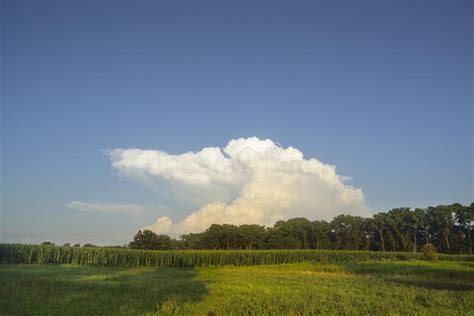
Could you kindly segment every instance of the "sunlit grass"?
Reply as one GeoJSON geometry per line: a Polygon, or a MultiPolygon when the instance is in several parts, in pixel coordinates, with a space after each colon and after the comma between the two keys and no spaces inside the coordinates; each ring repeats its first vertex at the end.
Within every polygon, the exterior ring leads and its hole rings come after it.
{"type": "Polygon", "coordinates": [[[190,268],[125,268],[84,266],[0,265],[0,314],[145,314],[217,315],[244,314],[295,314],[299,313],[314,314],[409,314],[448,315],[453,314],[474,315],[474,266],[471,262],[379,261],[348,263],[317,263],[309,262],[294,264],[234,267],[236,266],[190,268]]]}

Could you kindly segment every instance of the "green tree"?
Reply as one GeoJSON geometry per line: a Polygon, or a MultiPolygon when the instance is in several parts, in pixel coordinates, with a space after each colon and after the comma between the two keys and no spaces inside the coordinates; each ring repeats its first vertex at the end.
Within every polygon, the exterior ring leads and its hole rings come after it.
{"type": "Polygon", "coordinates": [[[283,231],[273,228],[269,228],[271,229],[267,229],[265,240],[265,248],[270,249],[297,249],[301,248],[301,241],[291,236],[285,235],[283,231]]]}
{"type": "Polygon", "coordinates": [[[453,204],[454,208],[455,219],[459,226],[462,237],[463,235],[462,241],[467,240],[467,248],[469,253],[472,254],[472,233],[474,221],[474,202],[469,206],[465,206],[458,204],[453,204]]]}
{"type": "Polygon", "coordinates": [[[370,250],[372,244],[375,239],[375,235],[376,233],[374,229],[373,218],[364,218],[363,221],[362,226],[363,234],[365,238],[365,250],[370,250]]]}
{"type": "Polygon", "coordinates": [[[134,237],[133,241],[129,243],[129,248],[136,249],[164,250],[168,250],[173,249],[175,244],[174,240],[170,237],[166,235],[161,234],[159,235],[149,230],[139,231],[134,237]]]}
{"type": "Polygon", "coordinates": [[[444,241],[445,250],[449,252],[450,250],[450,235],[453,229],[454,224],[453,213],[451,207],[446,205],[440,205],[435,207],[429,207],[427,210],[427,215],[429,218],[431,223],[430,227],[439,240],[440,239],[444,241]]]}
{"type": "Polygon", "coordinates": [[[380,247],[382,251],[386,251],[385,244],[385,234],[387,230],[387,225],[388,221],[387,216],[385,213],[378,213],[373,216],[373,220],[371,223],[373,228],[376,232],[378,235],[379,240],[380,244],[380,247]]]}
{"type": "Polygon", "coordinates": [[[206,249],[206,246],[205,246],[203,241],[204,233],[191,233],[187,234],[180,235],[180,239],[177,243],[177,247],[180,249],[206,249]]]}
{"type": "Polygon", "coordinates": [[[336,217],[331,221],[330,225],[333,236],[336,243],[336,247],[340,249],[353,249],[357,250],[364,247],[365,239],[363,227],[363,221],[362,217],[357,216],[345,215],[343,214],[336,217]]]}
{"type": "Polygon", "coordinates": [[[312,236],[313,228],[312,222],[305,218],[299,217],[301,218],[293,218],[286,221],[278,221],[274,226],[274,228],[281,231],[284,236],[290,236],[300,241],[300,248],[305,249],[310,248],[311,240],[312,236]]]}
{"type": "Polygon", "coordinates": [[[235,240],[236,231],[230,227],[230,225],[225,226],[218,224],[212,224],[203,234],[202,242],[204,246],[208,249],[229,249],[232,240],[235,240]]]}
{"type": "Polygon", "coordinates": [[[414,230],[412,224],[412,213],[408,207],[403,207],[401,208],[396,208],[389,211],[387,215],[388,222],[397,239],[401,244],[403,251],[407,251],[410,243],[410,237],[414,230]]]}
{"type": "Polygon", "coordinates": [[[426,219],[425,221],[426,215],[425,210],[420,208],[416,208],[412,213],[410,219],[409,217],[410,224],[411,230],[412,228],[413,240],[413,252],[417,252],[418,246],[418,241],[422,236],[426,236],[428,229],[429,228],[425,227],[426,219]]]}
{"type": "Polygon", "coordinates": [[[314,241],[314,245],[315,249],[329,248],[330,240],[329,238],[330,226],[328,222],[321,220],[317,220],[312,222],[312,240],[314,241]]]}
{"type": "Polygon", "coordinates": [[[257,225],[242,225],[238,227],[238,236],[240,240],[243,245],[243,248],[247,250],[251,250],[254,246],[262,241],[265,235],[265,229],[263,226],[257,225]]]}

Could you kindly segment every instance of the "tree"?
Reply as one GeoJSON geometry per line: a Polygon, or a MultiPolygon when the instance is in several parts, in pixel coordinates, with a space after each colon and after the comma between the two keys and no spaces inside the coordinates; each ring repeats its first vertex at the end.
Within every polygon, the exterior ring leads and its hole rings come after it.
{"type": "Polygon", "coordinates": [[[312,222],[312,240],[314,241],[314,245],[315,249],[321,249],[321,248],[329,245],[330,243],[329,234],[330,230],[330,226],[328,222],[320,220],[317,220],[312,222]]]}
{"type": "Polygon", "coordinates": [[[353,249],[358,250],[359,248],[364,246],[364,242],[365,238],[363,230],[363,220],[360,216],[343,215],[338,216],[334,218],[330,225],[336,244],[338,245],[337,248],[344,249],[353,249]]]}
{"type": "Polygon", "coordinates": [[[209,249],[229,249],[230,241],[235,237],[233,236],[234,232],[229,227],[218,224],[212,224],[203,234],[203,238],[202,240],[205,247],[209,249]]]}
{"type": "Polygon", "coordinates": [[[43,246],[54,246],[55,244],[53,242],[47,241],[45,241],[40,244],[43,246]]]}
{"type": "Polygon", "coordinates": [[[238,227],[238,236],[241,241],[243,244],[244,249],[249,250],[250,250],[257,244],[263,240],[265,234],[265,230],[264,226],[256,225],[242,225],[238,227]]]}
{"type": "Polygon", "coordinates": [[[373,218],[365,218],[364,220],[363,218],[362,228],[365,239],[365,250],[369,250],[375,238],[375,233],[374,226],[373,222],[374,222],[373,218]]]}
{"type": "MultiPolygon", "coordinates": [[[[204,232],[186,234],[182,235],[180,240],[176,240],[166,235],[158,235],[148,230],[138,232],[128,247],[139,249],[287,249],[341,249],[395,251],[410,251],[417,252],[422,244],[431,244],[441,251],[446,252],[472,253],[472,238],[474,219],[474,202],[467,206],[456,203],[451,205],[439,205],[425,209],[417,208],[412,212],[409,207],[395,208],[385,213],[380,212],[369,218],[363,218],[358,216],[344,215],[335,216],[331,222],[319,220],[311,221],[302,217],[279,221],[272,228],[251,224],[238,226],[229,224],[213,224],[204,232]]],[[[95,245],[85,244],[84,247],[91,247],[95,245]]],[[[44,244],[53,244],[49,242],[44,244]]]]}
{"type": "Polygon", "coordinates": [[[377,233],[378,235],[382,251],[386,251],[385,246],[385,238],[384,233],[386,232],[388,219],[387,221],[387,215],[384,213],[378,213],[373,216],[372,226],[377,233]]]}
{"type": "Polygon", "coordinates": [[[129,243],[129,248],[136,249],[164,250],[169,250],[174,248],[174,240],[170,237],[166,235],[161,234],[159,235],[149,230],[139,231],[134,237],[133,241],[129,243]]]}
{"type": "Polygon", "coordinates": [[[281,230],[284,236],[290,236],[300,241],[301,245],[300,248],[305,249],[310,248],[311,239],[313,228],[312,222],[305,218],[293,218],[286,221],[278,221],[274,226],[275,229],[281,230]]]}
{"type": "Polygon", "coordinates": [[[419,224],[420,229],[420,233],[424,240],[425,244],[430,243],[431,237],[431,221],[428,214],[426,209],[417,208],[415,211],[416,215],[420,221],[419,224]]]}
{"type": "Polygon", "coordinates": [[[265,240],[265,248],[270,249],[297,249],[301,247],[301,242],[297,239],[291,236],[285,236],[283,232],[278,229],[272,228],[267,230],[265,240]]]}
{"type": "Polygon", "coordinates": [[[206,248],[203,242],[204,233],[191,233],[187,234],[180,235],[180,239],[181,240],[177,241],[177,248],[182,249],[206,249],[206,248]]]}
{"type": "Polygon", "coordinates": [[[228,224],[225,224],[221,225],[222,229],[221,229],[219,238],[220,238],[222,244],[224,249],[235,249],[242,248],[242,243],[240,239],[238,227],[234,225],[228,224]]]}
{"type": "Polygon", "coordinates": [[[453,204],[455,217],[456,221],[460,227],[461,233],[463,237],[467,237],[467,248],[469,253],[472,254],[472,243],[471,238],[474,220],[474,202],[469,207],[458,204],[453,204]]]}
{"type": "Polygon", "coordinates": [[[425,219],[426,215],[425,210],[420,208],[416,208],[412,213],[410,218],[409,218],[411,229],[412,227],[413,235],[413,252],[417,252],[418,236],[422,235],[420,236],[426,235],[425,229],[425,224],[426,220],[425,219]]]}
{"type": "Polygon", "coordinates": [[[397,238],[401,243],[403,251],[407,251],[410,241],[410,236],[413,232],[412,221],[412,213],[408,207],[403,207],[401,208],[397,208],[393,209],[388,212],[388,222],[391,228],[395,234],[397,238]]]}
{"type": "Polygon", "coordinates": [[[444,245],[449,253],[450,247],[450,235],[453,229],[454,223],[451,207],[444,205],[440,205],[435,207],[429,207],[427,210],[427,214],[431,222],[431,226],[436,236],[444,241],[444,245]]]}

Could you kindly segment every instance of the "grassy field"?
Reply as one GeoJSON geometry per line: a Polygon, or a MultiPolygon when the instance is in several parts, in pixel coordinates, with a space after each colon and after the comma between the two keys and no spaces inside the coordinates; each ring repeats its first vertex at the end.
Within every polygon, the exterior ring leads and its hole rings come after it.
{"type": "Polygon", "coordinates": [[[316,263],[310,262],[278,265],[206,267],[186,268],[149,268],[145,267],[131,268],[64,265],[22,265],[0,264],[0,314],[161,314],[206,315],[253,314],[366,314],[424,314],[448,315],[453,314],[474,315],[474,263],[459,261],[428,262],[424,261],[368,261],[349,263],[316,263]]]}

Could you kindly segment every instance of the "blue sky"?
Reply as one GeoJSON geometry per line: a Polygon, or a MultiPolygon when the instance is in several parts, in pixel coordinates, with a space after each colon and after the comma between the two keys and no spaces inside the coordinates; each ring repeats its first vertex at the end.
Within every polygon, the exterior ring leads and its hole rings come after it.
{"type": "Polygon", "coordinates": [[[36,242],[44,240],[71,242],[124,243],[133,232],[163,215],[179,220],[191,212],[163,194],[117,174],[104,150],[119,148],[155,149],[177,154],[209,147],[224,147],[232,139],[255,136],[299,149],[305,157],[336,165],[338,174],[351,177],[350,185],[361,189],[372,212],[403,206],[419,207],[454,202],[469,203],[473,201],[472,4],[467,1],[292,1],[8,1],[2,1],[2,204],[1,240],[8,242],[36,242]],[[160,210],[136,216],[98,212],[83,212],[64,206],[73,201],[160,206],[160,210]]]}

